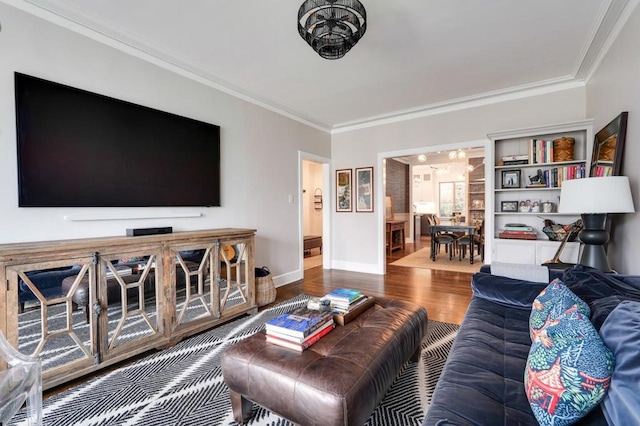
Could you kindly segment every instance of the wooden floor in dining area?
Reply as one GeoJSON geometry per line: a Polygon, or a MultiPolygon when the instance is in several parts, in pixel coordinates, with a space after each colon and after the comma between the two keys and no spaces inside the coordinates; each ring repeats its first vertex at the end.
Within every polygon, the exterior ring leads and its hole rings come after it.
{"type": "Polygon", "coordinates": [[[320,266],[304,270],[304,280],[278,287],[275,304],[301,293],[316,296],[323,296],[334,288],[345,287],[357,289],[367,294],[379,297],[392,298],[410,301],[426,307],[429,319],[456,324],[460,324],[464,316],[472,294],[470,284],[472,273],[458,272],[402,267],[388,264],[429,245],[429,238],[423,236],[419,242],[406,244],[404,249],[395,250],[391,255],[387,255],[387,272],[385,276],[336,270],[325,270],[320,266]]]}

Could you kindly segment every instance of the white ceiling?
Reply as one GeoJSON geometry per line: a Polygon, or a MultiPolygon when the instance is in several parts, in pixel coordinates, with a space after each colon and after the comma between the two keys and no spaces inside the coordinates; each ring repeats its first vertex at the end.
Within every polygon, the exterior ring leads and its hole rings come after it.
{"type": "Polygon", "coordinates": [[[87,34],[106,35],[115,46],[129,46],[179,68],[201,81],[327,131],[350,128],[411,113],[426,113],[507,94],[513,96],[532,90],[553,90],[584,84],[628,13],[638,3],[630,0],[361,0],[367,11],[367,33],[344,58],[334,61],[321,59],[297,33],[297,11],[303,0],[0,0],[87,34]]]}

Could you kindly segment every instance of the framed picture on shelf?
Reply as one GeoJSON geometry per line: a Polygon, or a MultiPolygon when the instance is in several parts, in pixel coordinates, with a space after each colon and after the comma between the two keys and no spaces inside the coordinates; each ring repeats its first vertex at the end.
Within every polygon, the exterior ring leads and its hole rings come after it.
{"type": "Polygon", "coordinates": [[[518,201],[502,201],[501,204],[501,212],[517,212],[519,211],[518,206],[518,201]]]}
{"type": "Polygon", "coordinates": [[[518,207],[518,211],[524,213],[536,213],[541,212],[541,203],[539,199],[527,199],[525,200],[521,200],[518,207]]]}
{"type": "Polygon", "coordinates": [[[474,209],[484,209],[484,200],[482,199],[473,199],[471,203],[471,208],[474,209]]]}
{"type": "Polygon", "coordinates": [[[515,188],[520,188],[520,178],[521,174],[520,170],[503,170],[502,173],[502,189],[515,188]]]}
{"type": "Polygon", "coordinates": [[[336,170],[336,212],[352,212],[352,169],[342,169],[340,170],[336,170]]]}
{"type": "Polygon", "coordinates": [[[363,168],[355,168],[356,178],[356,212],[373,212],[373,167],[367,167],[363,168]]]}

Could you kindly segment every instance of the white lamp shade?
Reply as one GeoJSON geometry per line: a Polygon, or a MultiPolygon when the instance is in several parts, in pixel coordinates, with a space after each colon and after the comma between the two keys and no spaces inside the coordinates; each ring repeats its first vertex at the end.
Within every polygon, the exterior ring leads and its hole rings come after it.
{"type": "Polygon", "coordinates": [[[631,213],[635,211],[630,188],[629,180],[627,176],[612,176],[610,177],[596,177],[580,179],[567,180],[562,182],[561,195],[558,211],[561,213],[589,214],[610,213],[631,213]]]}

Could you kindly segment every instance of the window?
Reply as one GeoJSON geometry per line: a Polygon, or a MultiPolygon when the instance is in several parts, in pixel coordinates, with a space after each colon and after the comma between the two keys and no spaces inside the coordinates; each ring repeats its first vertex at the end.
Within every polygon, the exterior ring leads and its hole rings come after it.
{"type": "Polygon", "coordinates": [[[454,211],[465,211],[465,199],[466,195],[465,190],[465,182],[441,182],[439,185],[439,217],[452,217],[454,211]]]}

